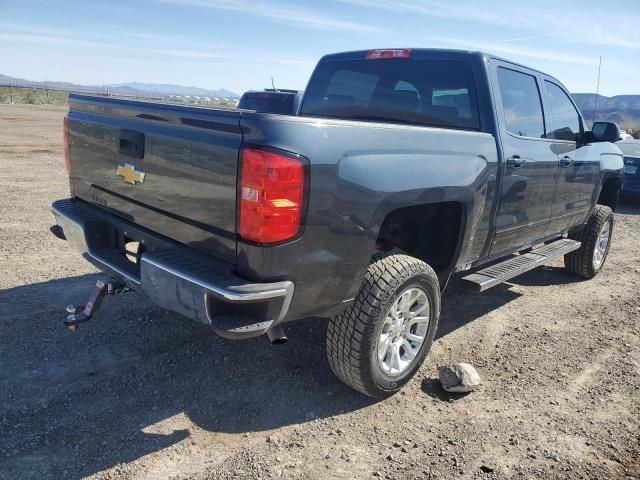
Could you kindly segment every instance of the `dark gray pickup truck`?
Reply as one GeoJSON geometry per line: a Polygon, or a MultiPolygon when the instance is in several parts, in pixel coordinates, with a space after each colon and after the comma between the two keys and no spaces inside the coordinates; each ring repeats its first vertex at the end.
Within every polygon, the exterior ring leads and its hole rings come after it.
{"type": "Polygon", "coordinates": [[[84,307],[68,307],[67,326],[73,329],[91,317],[105,295],[134,289],[163,307],[210,326],[218,334],[234,340],[267,333],[273,343],[285,341],[282,323],[307,317],[329,318],[327,345],[329,365],[340,379],[366,395],[383,396],[397,391],[415,374],[431,347],[439,319],[441,293],[454,272],[470,288],[480,292],[561,255],[568,271],[589,279],[600,271],[609,251],[616,201],[622,184],[623,156],[612,142],[619,136],[615,124],[597,123],[589,130],[566,89],[554,78],[518,64],[478,52],[424,49],[388,49],[335,54],[322,57],[310,80],[297,115],[280,115],[244,110],[211,109],[72,95],[65,125],[65,160],[70,179],[71,197],[52,204],[57,224],[51,229],[106,274],[84,307]]]}

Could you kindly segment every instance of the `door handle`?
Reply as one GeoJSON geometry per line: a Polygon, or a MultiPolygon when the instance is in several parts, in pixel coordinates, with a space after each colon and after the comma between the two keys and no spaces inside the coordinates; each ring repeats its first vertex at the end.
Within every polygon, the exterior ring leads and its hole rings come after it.
{"type": "Polygon", "coordinates": [[[509,167],[514,168],[518,168],[522,166],[525,162],[526,160],[518,155],[513,155],[506,160],[506,165],[509,167]]]}
{"type": "Polygon", "coordinates": [[[561,167],[566,168],[573,164],[575,161],[574,159],[568,156],[563,156],[560,161],[560,163],[561,167]]]}

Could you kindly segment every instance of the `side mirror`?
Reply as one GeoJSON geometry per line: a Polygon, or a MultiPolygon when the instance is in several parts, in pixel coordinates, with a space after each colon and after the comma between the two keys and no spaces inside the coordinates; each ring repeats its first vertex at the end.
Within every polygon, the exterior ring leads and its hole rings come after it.
{"type": "Polygon", "coordinates": [[[619,128],[615,123],[605,122],[594,122],[591,131],[591,141],[596,142],[617,142],[620,138],[620,132],[619,128]]]}

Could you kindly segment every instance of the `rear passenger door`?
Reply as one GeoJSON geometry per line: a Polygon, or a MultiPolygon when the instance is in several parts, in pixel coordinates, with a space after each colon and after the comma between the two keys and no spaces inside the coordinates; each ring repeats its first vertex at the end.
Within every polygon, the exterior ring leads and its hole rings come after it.
{"type": "Polygon", "coordinates": [[[559,160],[552,143],[546,137],[545,119],[541,91],[541,79],[537,73],[521,67],[492,59],[492,79],[494,95],[496,99],[497,114],[503,159],[502,170],[502,183],[496,219],[496,229],[491,249],[491,255],[507,252],[536,242],[543,238],[551,217],[552,206],[559,160]]]}
{"type": "Polygon", "coordinates": [[[548,104],[548,111],[547,116],[550,126],[547,136],[551,141],[552,148],[559,158],[559,169],[557,186],[552,207],[552,219],[547,230],[547,235],[552,235],[584,222],[590,210],[594,193],[600,178],[600,167],[599,156],[594,146],[582,143],[584,128],[583,120],[567,91],[553,79],[545,78],[543,82],[548,104]]]}

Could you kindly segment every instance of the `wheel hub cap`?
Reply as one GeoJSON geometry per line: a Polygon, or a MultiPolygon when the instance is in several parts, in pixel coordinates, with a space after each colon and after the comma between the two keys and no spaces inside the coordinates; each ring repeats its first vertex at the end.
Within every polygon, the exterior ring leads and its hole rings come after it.
{"type": "Polygon", "coordinates": [[[421,287],[410,287],[402,292],[391,305],[385,318],[378,341],[377,354],[380,367],[388,376],[396,376],[401,374],[409,368],[416,360],[427,335],[430,319],[430,306],[427,294],[421,287]]]}
{"type": "Polygon", "coordinates": [[[605,259],[610,241],[611,225],[609,220],[603,226],[597,238],[593,256],[593,266],[596,270],[600,269],[605,259]]]}

